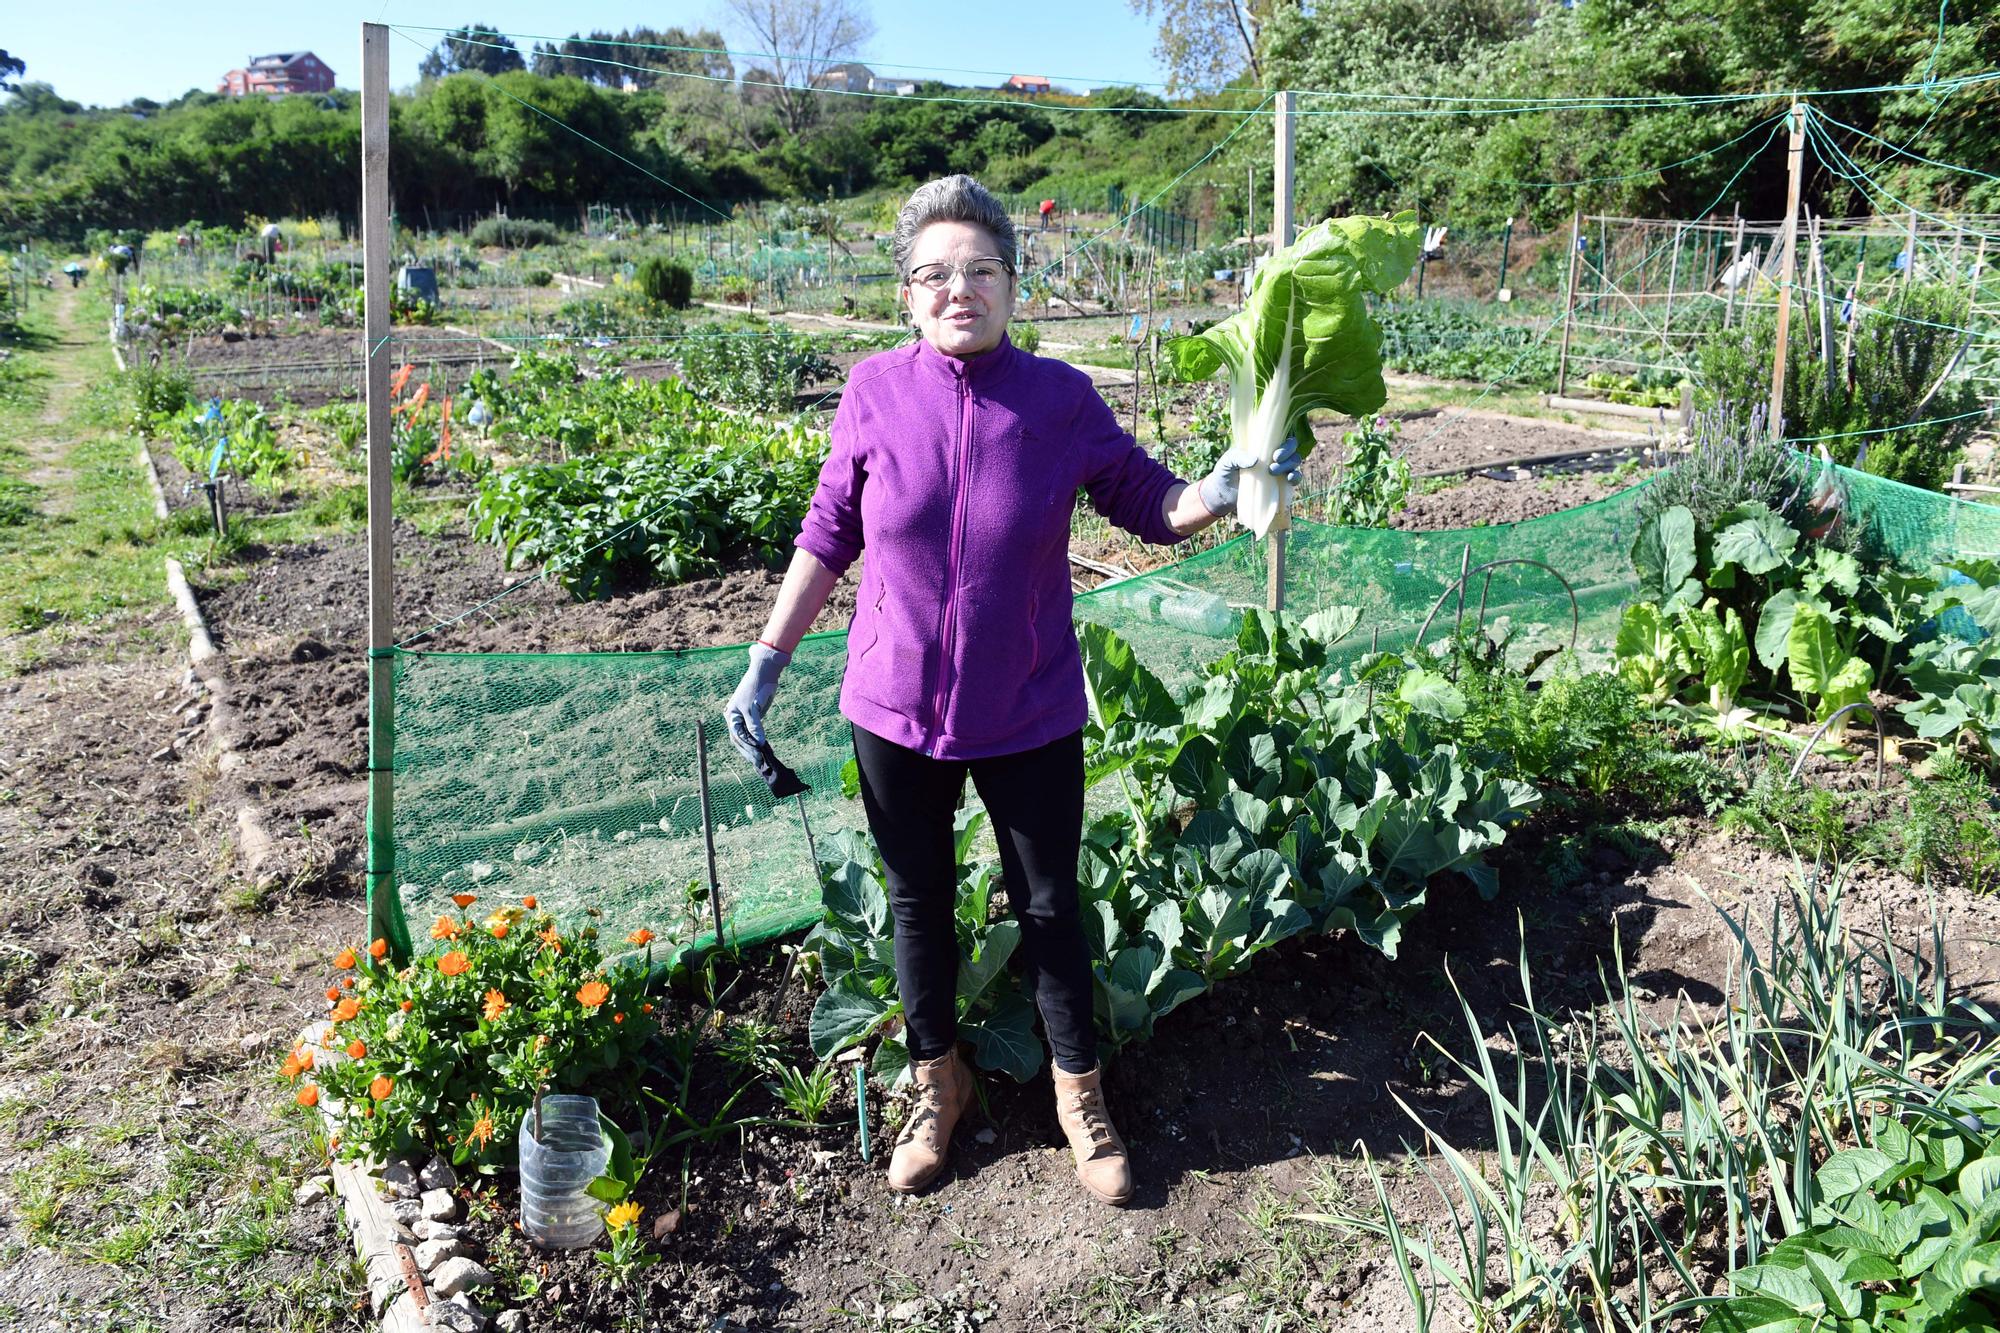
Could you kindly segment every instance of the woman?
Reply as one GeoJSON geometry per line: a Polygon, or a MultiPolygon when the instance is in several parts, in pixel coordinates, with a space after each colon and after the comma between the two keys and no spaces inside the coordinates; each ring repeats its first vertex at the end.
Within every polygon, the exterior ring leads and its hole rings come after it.
{"type": "MultiPolygon", "coordinates": [[[[1084,682],[1073,626],[1066,539],[1079,486],[1103,515],[1147,541],[1169,545],[1235,510],[1238,469],[1223,463],[1197,486],[1185,484],[1139,449],[1080,370],[1018,351],[1005,336],[1016,298],[1016,234],[1002,206],[972,178],[958,174],[917,188],[899,213],[892,246],[902,294],[920,338],[855,365],[831,425],[831,448],[774,608],[725,713],[732,739],[754,767],[778,677],[844,570],[867,548],[839,706],[851,724],[866,817],[882,857],[895,927],[896,969],[915,1081],[914,1104],[893,1150],[887,1183],[900,1193],[921,1189],[943,1168],[953,1128],[972,1095],[972,1074],[956,1052],[953,816],[968,772],[991,818],[1028,978],[1052,1048],[1058,1117],[1089,1193],[1114,1206],[1131,1197],[1130,1160],[1104,1104],[1095,1049],[1090,962],[1078,915],[1077,871],[1084,805],[1084,682]]],[[[1289,444],[1271,470],[1297,480],[1297,456],[1289,444]]]]}

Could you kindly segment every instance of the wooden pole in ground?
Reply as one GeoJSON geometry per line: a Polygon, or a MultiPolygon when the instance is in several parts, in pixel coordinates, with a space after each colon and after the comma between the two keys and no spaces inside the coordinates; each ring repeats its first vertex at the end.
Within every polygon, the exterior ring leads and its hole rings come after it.
{"type": "Polygon", "coordinates": [[[1566,394],[1567,368],[1571,341],[1581,252],[1581,225],[1580,212],[1573,212],[1570,254],[1565,283],[1565,306],[1559,352],[1558,370],[1555,394],[1560,397],[1566,394]]]}
{"type": "MultiPolygon", "coordinates": [[[[1274,148],[1273,253],[1293,242],[1294,155],[1293,94],[1290,90],[1276,93],[1274,148]]],[[[1279,483],[1279,506],[1267,535],[1267,609],[1273,612],[1282,611],[1285,599],[1286,563],[1291,499],[1289,482],[1279,483]]]]}
{"type": "Polygon", "coordinates": [[[1725,328],[1733,327],[1736,288],[1741,280],[1733,276],[1742,251],[1744,226],[1739,204],[1735,209],[1733,233],[1729,265],[1724,271],[1725,277],[1731,277],[1731,285],[1727,288],[1725,302],[1725,328]]]}
{"type": "Polygon", "coordinates": [[[1913,278],[1916,265],[1917,223],[1917,212],[1912,208],[1908,216],[1904,271],[1902,277],[1903,286],[1907,289],[1913,278]]]}
{"type": "MultiPolygon", "coordinates": [[[[1662,331],[1663,341],[1670,335],[1675,288],[1677,284],[1684,231],[1677,223],[1674,230],[1670,268],[1664,302],[1664,311],[1662,331]]],[[[1671,342],[1665,343],[1671,350],[1671,342]]]]}
{"type": "Polygon", "coordinates": [[[369,728],[366,893],[370,940],[386,939],[395,958],[407,958],[410,946],[395,879],[393,829],[393,761],[394,757],[392,468],[390,426],[391,319],[389,205],[389,27],[383,24],[362,24],[362,104],[361,167],[364,276],[363,354],[366,385],[369,728]]]}
{"type": "Polygon", "coordinates": [[[1805,105],[1796,102],[1791,111],[1788,165],[1787,207],[1784,219],[1771,395],[1767,425],[1774,438],[1782,435],[1792,289],[1796,262],[1797,217],[1800,199],[1805,135],[1805,105]]]}

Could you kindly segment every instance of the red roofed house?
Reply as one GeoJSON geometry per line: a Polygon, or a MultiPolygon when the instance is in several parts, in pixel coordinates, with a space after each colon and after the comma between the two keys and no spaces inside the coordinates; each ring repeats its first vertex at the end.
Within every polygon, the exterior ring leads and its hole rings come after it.
{"type": "Polygon", "coordinates": [[[309,52],[293,52],[251,57],[246,68],[230,70],[216,88],[219,93],[234,96],[329,92],[334,89],[334,72],[309,52]]]}
{"type": "Polygon", "coordinates": [[[1001,88],[1031,96],[1051,92],[1051,82],[1046,76],[1023,75],[1017,74],[1011,76],[1001,88]]]}

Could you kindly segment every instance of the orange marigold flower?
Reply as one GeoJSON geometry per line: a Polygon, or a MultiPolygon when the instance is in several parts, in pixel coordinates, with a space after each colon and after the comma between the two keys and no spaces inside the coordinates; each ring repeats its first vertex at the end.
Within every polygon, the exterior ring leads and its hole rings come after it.
{"type": "Polygon", "coordinates": [[[510,930],[509,924],[505,920],[494,922],[490,928],[491,935],[497,939],[504,939],[508,934],[510,930]]]}
{"type": "Polygon", "coordinates": [[[363,1118],[373,1119],[375,1113],[373,1105],[364,1105],[362,1109],[362,1114],[363,1118]]]}
{"type": "Polygon", "coordinates": [[[355,984],[355,978],[351,976],[341,978],[340,985],[342,989],[352,989],[355,984]]]}
{"type": "Polygon", "coordinates": [[[464,973],[470,968],[471,964],[467,955],[461,951],[453,950],[441,957],[437,965],[440,972],[447,977],[455,977],[464,973]]]}
{"type": "Polygon", "coordinates": [[[288,1080],[297,1078],[303,1071],[305,1067],[299,1060],[295,1052],[287,1056],[280,1068],[280,1075],[288,1080]]]}
{"type": "Polygon", "coordinates": [[[302,1045],[294,1049],[294,1056],[298,1061],[302,1069],[310,1069],[314,1067],[314,1055],[312,1050],[308,1047],[302,1045]]]}
{"type": "Polygon", "coordinates": [[[528,895],[523,898],[523,906],[528,909],[533,910],[538,906],[537,899],[534,895],[528,895]]]}
{"type": "Polygon", "coordinates": [[[484,997],[483,1017],[487,1021],[494,1021],[510,1006],[502,990],[496,989],[488,989],[484,997]]]}
{"type": "Polygon", "coordinates": [[[642,1013],[651,1014],[654,1010],[653,1003],[647,1002],[642,1005],[642,1013]]]}
{"type": "Polygon", "coordinates": [[[336,1023],[349,1021],[356,1017],[360,1011],[360,1004],[358,1000],[350,996],[340,1000],[333,1011],[332,1018],[336,1023]]]}
{"type": "Polygon", "coordinates": [[[400,1009],[404,1012],[410,1012],[414,1006],[414,1001],[407,999],[400,1002],[400,1009]]]}
{"type": "Polygon", "coordinates": [[[629,942],[637,946],[643,946],[648,944],[656,938],[653,932],[643,927],[634,931],[627,937],[629,942]]]}
{"type": "Polygon", "coordinates": [[[561,939],[555,923],[551,922],[546,928],[539,932],[538,937],[543,943],[547,947],[558,953],[562,950],[561,939]]]}
{"type": "Polygon", "coordinates": [[[491,1140],[495,1131],[494,1123],[490,1115],[482,1114],[468,1133],[468,1140],[477,1142],[483,1149],[491,1140]]]}
{"type": "Polygon", "coordinates": [[[365,1058],[368,1049],[361,1039],[356,1039],[347,1046],[346,1053],[351,1059],[358,1060],[365,1058]]]}
{"type": "Polygon", "coordinates": [[[369,946],[368,952],[372,958],[379,960],[385,957],[389,949],[388,941],[384,938],[376,938],[369,946]]]}
{"type": "Polygon", "coordinates": [[[436,940],[448,940],[455,939],[461,931],[461,925],[457,920],[447,915],[440,915],[431,929],[431,937],[436,940]]]}
{"type": "Polygon", "coordinates": [[[453,902],[461,909],[468,907],[476,900],[476,895],[468,893],[459,893],[452,895],[453,902]]]}
{"type": "Polygon", "coordinates": [[[613,1014],[613,1020],[614,1024],[622,1024],[625,1020],[625,1014],[621,1012],[613,1014]]]}
{"type": "Polygon", "coordinates": [[[316,1106],[319,1096],[319,1090],[315,1085],[307,1084],[299,1089],[295,1095],[295,1100],[298,1105],[309,1108],[316,1106]]]}
{"type": "Polygon", "coordinates": [[[335,957],[332,964],[339,969],[349,969],[355,967],[358,961],[356,953],[352,947],[343,947],[335,957]]]}
{"type": "Polygon", "coordinates": [[[394,1079],[387,1075],[378,1075],[371,1083],[369,1090],[371,1097],[378,1102],[385,1099],[391,1095],[395,1085],[394,1079]]]}
{"type": "Polygon", "coordinates": [[[339,1000],[341,992],[337,986],[329,986],[325,992],[326,999],[330,1002],[335,1002],[339,1000]]]}
{"type": "Polygon", "coordinates": [[[575,994],[579,1002],[584,1008],[598,1008],[610,997],[610,988],[601,980],[593,979],[583,984],[575,994]]]}

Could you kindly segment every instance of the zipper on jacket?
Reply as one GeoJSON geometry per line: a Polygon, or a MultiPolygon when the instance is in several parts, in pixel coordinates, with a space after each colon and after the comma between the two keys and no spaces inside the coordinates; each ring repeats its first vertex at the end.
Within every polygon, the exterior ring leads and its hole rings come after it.
{"type": "Polygon", "coordinates": [[[952,665],[957,593],[957,572],[965,513],[971,430],[972,402],[968,385],[961,376],[958,385],[960,412],[953,487],[952,525],[947,546],[944,575],[944,597],[939,638],[941,654],[937,684],[932,703],[932,724],[931,757],[936,758],[941,746],[952,665]]]}

